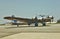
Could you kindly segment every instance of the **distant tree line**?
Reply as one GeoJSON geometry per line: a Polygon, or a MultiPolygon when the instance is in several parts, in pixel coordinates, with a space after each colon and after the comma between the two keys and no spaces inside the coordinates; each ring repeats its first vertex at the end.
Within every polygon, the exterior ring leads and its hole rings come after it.
{"type": "Polygon", "coordinates": [[[60,23],[60,19],[56,21],[58,22],[56,23],[60,23]]]}

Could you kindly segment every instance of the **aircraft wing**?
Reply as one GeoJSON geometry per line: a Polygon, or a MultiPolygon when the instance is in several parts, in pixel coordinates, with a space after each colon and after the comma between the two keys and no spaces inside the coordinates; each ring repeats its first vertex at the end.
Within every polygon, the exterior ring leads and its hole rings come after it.
{"type": "Polygon", "coordinates": [[[33,21],[34,21],[34,19],[24,18],[17,17],[13,17],[7,16],[8,17],[4,17],[4,19],[12,20],[16,20],[24,22],[33,21]]]}
{"type": "MultiPolygon", "coordinates": [[[[4,19],[13,20],[18,20],[19,21],[28,23],[30,21],[32,23],[36,22],[35,21],[35,19],[23,18],[18,17],[14,17],[6,16],[8,17],[4,17],[4,19]]],[[[46,21],[44,22],[50,22],[52,20],[48,18],[43,19],[46,21]]],[[[41,22],[42,22],[42,19],[39,19],[36,21],[41,22]]]]}

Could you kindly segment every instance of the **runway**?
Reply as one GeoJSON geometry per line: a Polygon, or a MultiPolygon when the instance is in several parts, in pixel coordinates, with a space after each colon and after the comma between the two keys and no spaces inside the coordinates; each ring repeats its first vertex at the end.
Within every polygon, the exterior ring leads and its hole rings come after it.
{"type": "Polygon", "coordinates": [[[2,39],[60,39],[60,33],[20,33],[18,34],[17,34],[5,37],[1,38],[2,39]]]}
{"type": "MultiPolygon", "coordinates": [[[[14,26],[13,25],[10,25],[8,26],[8,25],[5,25],[5,26],[0,26],[0,37],[2,39],[4,38],[5,39],[5,37],[8,37],[11,36],[11,35],[14,36],[15,35],[16,36],[16,34],[19,34],[20,36],[22,36],[22,37],[26,35],[26,39],[28,35],[30,37],[29,34],[33,35],[31,37],[35,37],[35,35],[37,35],[36,38],[40,38],[41,36],[40,35],[42,35],[44,37],[46,36],[46,37],[48,36],[51,37],[51,39],[55,37],[52,37],[52,34],[53,34],[53,36],[56,36],[56,38],[60,38],[59,36],[60,36],[60,24],[54,24],[49,26],[44,26],[44,27],[27,27],[27,26],[20,26],[20,27],[16,27],[15,25],[14,26]],[[23,36],[22,34],[24,34],[23,36]],[[39,35],[39,34],[41,34],[39,35]],[[21,34],[21,35],[20,34],[21,34]]],[[[19,36],[15,37],[18,38],[19,36]]],[[[11,37],[10,37],[11,38],[11,37]]],[[[6,38],[7,39],[7,38],[6,38]]],[[[13,38],[14,39],[14,38],[13,38]]],[[[43,38],[42,38],[43,39],[43,38]]],[[[48,39],[48,38],[47,38],[48,39]]],[[[50,38],[49,39],[50,39],[50,38]]]]}

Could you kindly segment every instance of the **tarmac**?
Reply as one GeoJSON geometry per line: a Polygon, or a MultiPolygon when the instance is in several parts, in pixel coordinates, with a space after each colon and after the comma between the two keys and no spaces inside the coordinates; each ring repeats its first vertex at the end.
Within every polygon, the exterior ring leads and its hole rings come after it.
{"type": "Polygon", "coordinates": [[[18,34],[17,34],[9,36],[2,38],[0,39],[60,39],[60,33],[20,33],[18,34]]]}
{"type": "Polygon", "coordinates": [[[60,39],[60,24],[51,24],[50,26],[46,26],[40,27],[42,26],[36,27],[34,27],[30,26],[32,27],[24,26],[16,27],[16,25],[8,25],[10,26],[6,25],[2,25],[2,27],[0,24],[0,39],[60,39]]]}

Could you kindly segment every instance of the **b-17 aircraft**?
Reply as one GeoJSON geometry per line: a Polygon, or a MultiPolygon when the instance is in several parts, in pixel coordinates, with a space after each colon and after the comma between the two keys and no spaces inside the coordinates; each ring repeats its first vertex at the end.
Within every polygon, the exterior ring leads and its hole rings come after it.
{"type": "Polygon", "coordinates": [[[38,23],[41,23],[45,26],[46,25],[45,22],[51,22],[51,18],[47,17],[46,18],[38,19],[37,16],[35,18],[31,18],[30,20],[30,18],[26,18],[16,17],[14,15],[12,16],[8,16],[4,17],[4,19],[13,20],[14,20],[16,25],[17,21],[23,22],[27,24],[28,25],[33,24],[31,23],[35,23],[35,26],[38,26],[38,23]]]}

